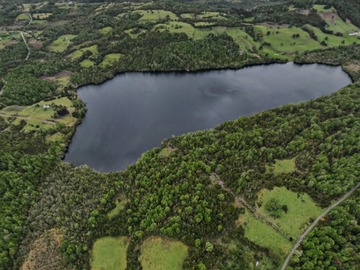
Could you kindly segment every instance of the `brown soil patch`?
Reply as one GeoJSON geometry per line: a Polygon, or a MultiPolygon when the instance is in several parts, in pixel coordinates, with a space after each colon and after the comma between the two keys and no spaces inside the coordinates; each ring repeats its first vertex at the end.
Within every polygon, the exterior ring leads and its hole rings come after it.
{"type": "Polygon", "coordinates": [[[322,19],[331,23],[334,24],[336,23],[336,18],[335,20],[336,14],[337,13],[330,12],[328,13],[318,13],[318,14],[322,19]]]}
{"type": "Polygon", "coordinates": [[[360,61],[353,61],[355,62],[351,62],[347,65],[343,67],[347,70],[349,70],[356,73],[360,73],[360,61]]]}
{"type": "Polygon", "coordinates": [[[60,230],[52,229],[46,232],[36,240],[35,240],[27,257],[25,261],[21,267],[21,270],[34,270],[63,269],[60,248],[62,237],[60,230]]]}
{"type": "Polygon", "coordinates": [[[32,40],[29,42],[29,46],[30,45],[34,48],[38,50],[42,47],[42,43],[38,41],[34,40],[32,40]]]}
{"type": "Polygon", "coordinates": [[[65,77],[68,77],[72,75],[72,72],[64,70],[57,74],[53,76],[49,76],[49,77],[44,76],[39,79],[43,80],[47,80],[52,81],[65,77]]]}

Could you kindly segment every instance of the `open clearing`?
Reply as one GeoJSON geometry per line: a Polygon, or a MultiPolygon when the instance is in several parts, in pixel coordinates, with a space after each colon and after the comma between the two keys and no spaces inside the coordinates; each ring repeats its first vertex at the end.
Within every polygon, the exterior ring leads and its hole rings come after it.
{"type": "Polygon", "coordinates": [[[94,46],[87,47],[80,49],[79,49],[75,51],[66,57],[73,61],[78,59],[83,56],[84,53],[87,52],[87,51],[92,53],[92,55],[94,55],[98,54],[98,46],[96,45],[92,45],[94,46]]]}
{"type": "Polygon", "coordinates": [[[121,198],[116,199],[115,203],[116,207],[110,211],[107,215],[109,219],[111,219],[119,214],[121,210],[123,210],[128,202],[128,201],[125,196],[119,197],[121,198]]]}
{"type": "Polygon", "coordinates": [[[268,248],[274,251],[277,255],[281,257],[285,257],[287,253],[291,250],[292,246],[291,242],[273,229],[272,227],[264,223],[257,219],[251,214],[246,209],[245,215],[241,215],[239,219],[243,225],[245,229],[245,237],[251,241],[263,247],[268,248]]]}
{"type": "Polygon", "coordinates": [[[100,33],[104,35],[106,35],[112,32],[112,27],[108,26],[109,27],[105,27],[99,30],[100,33]]]}
{"type": "Polygon", "coordinates": [[[91,270],[125,270],[127,265],[127,261],[126,256],[129,240],[127,237],[104,237],[97,240],[94,244],[92,253],[91,266],[91,270]]]}
{"type": "Polygon", "coordinates": [[[110,66],[117,62],[122,56],[122,54],[109,54],[105,56],[103,61],[98,65],[103,68],[104,68],[108,66],[110,66]]]}
{"type": "Polygon", "coordinates": [[[144,270],[181,270],[184,261],[188,255],[188,247],[179,241],[175,241],[166,239],[159,237],[150,237],[144,241],[141,247],[141,255],[139,259],[144,270]]]}
{"type": "Polygon", "coordinates": [[[65,35],[61,36],[50,44],[48,48],[49,48],[50,51],[57,52],[61,52],[65,51],[70,44],[71,44],[71,40],[75,38],[76,36],[77,35],[73,35],[69,34],[70,35],[65,35]]]}
{"type": "Polygon", "coordinates": [[[90,60],[86,59],[84,60],[80,63],[81,67],[87,68],[91,67],[95,65],[95,62],[94,62],[90,60]]]}
{"type": "Polygon", "coordinates": [[[294,157],[293,159],[275,160],[275,164],[271,166],[266,166],[267,171],[270,172],[274,173],[276,175],[283,173],[291,173],[295,171],[296,170],[295,159],[294,157]]]}
{"type": "Polygon", "coordinates": [[[141,15],[143,16],[139,19],[142,21],[152,21],[156,22],[156,21],[169,19],[170,20],[177,20],[178,18],[174,13],[170,11],[160,10],[137,10],[133,12],[141,15]]]}
{"type": "Polygon", "coordinates": [[[310,223],[310,219],[314,219],[324,210],[317,206],[308,194],[298,194],[289,190],[284,187],[276,187],[272,190],[264,189],[258,193],[258,199],[257,204],[262,206],[256,211],[269,219],[274,221],[281,229],[290,235],[296,240],[306,228],[309,223],[310,223]],[[268,203],[271,199],[275,199],[282,205],[286,205],[288,209],[287,213],[283,212],[282,216],[275,219],[271,217],[269,213],[265,208],[266,203],[268,203]]]}

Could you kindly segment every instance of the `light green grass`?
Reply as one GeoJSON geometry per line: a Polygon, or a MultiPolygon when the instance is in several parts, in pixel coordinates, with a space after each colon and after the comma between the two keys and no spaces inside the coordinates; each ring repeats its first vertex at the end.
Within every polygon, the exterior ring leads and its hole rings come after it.
{"type": "Polygon", "coordinates": [[[351,23],[344,22],[336,13],[334,16],[335,23],[331,20],[326,20],[328,24],[327,29],[333,31],[334,33],[339,32],[339,33],[348,34],[350,33],[359,31],[359,28],[354,25],[351,23]]]}
{"type": "Polygon", "coordinates": [[[301,235],[306,228],[310,222],[310,219],[314,219],[322,213],[322,208],[318,207],[308,194],[302,193],[298,196],[297,193],[293,192],[289,190],[285,187],[276,187],[272,190],[264,189],[258,193],[258,204],[261,203],[261,206],[258,210],[259,213],[274,221],[281,229],[296,239],[301,235]],[[287,213],[284,212],[280,218],[272,219],[269,214],[265,207],[266,203],[272,199],[276,199],[282,205],[286,205],[288,209],[287,213]]]}
{"type": "Polygon", "coordinates": [[[142,34],[147,32],[147,30],[143,29],[138,29],[133,28],[129,29],[125,31],[124,32],[129,35],[132,37],[130,38],[138,38],[138,36],[142,34]]]}
{"type": "Polygon", "coordinates": [[[64,135],[61,133],[58,132],[52,135],[47,135],[46,137],[46,141],[53,142],[58,142],[63,140],[64,139],[64,135]]]}
{"type": "Polygon", "coordinates": [[[96,45],[92,45],[94,46],[87,47],[80,49],[79,49],[75,51],[66,57],[73,61],[78,59],[87,51],[89,51],[94,55],[98,54],[98,46],[96,45]]]}
{"type": "Polygon", "coordinates": [[[99,30],[100,33],[104,35],[110,34],[112,31],[112,27],[108,26],[109,27],[105,27],[99,30]]]}
{"type": "Polygon", "coordinates": [[[30,19],[27,13],[23,13],[21,14],[16,17],[16,21],[26,20],[30,20],[30,19]]]}
{"type": "Polygon", "coordinates": [[[182,22],[176,22],[172,21],[164,24],[159,24],[155,25],[154,30],[163,31],[167,30],[172,33],[184,33],[191,37],[193,36],[195,32],[195,28],[190,24],[182,22]]]}
{"type": "Polygon", "coordinates": [[[314,5],[313,7],[316,11],[324,13],[330,13],[334,11],[334,8],[333,7],[329,9],[325,9],[325,6],[327,5],[314,5]]]}
{"type": "Polygon", "coordinates": [[[115,203],[116,207],[110,211],[107,215],[108,218],[111,219],[118,215],[125,207],[128,202],[124,195],[122,198],[116,199],[115,203]]]}
{"type": "Polygon", "coordinates": [[[83,60],[80,64],[81,67],[87,68],[91,67],[95,65],[95,62],[92,61],[88,59],[83,60]]]}
{"type": "Polygon", "coordinates": [[[91,266],[91,270],[125,270],[127,266],[126,254],[129,243],[129,239],[126,237],[104,237],[97,240],[94,244],[92,253],[91,266]]]}
{"type": "Polygon", "coordinates": [[[193,25],[196,27],[201,27],[212,26],[216,24],[213,22],[197,22],[193,25]]]}
{"type": "Polygon", "coordinates": [[[180,15],[181,18],[186,19],[191,19],[195,17],[195,15],[191,13],[184,13],[180,15]]]}
{"type": "Polygon", "coordinates": [[[164,239],[160,237],[150,237],[144,241],[141,247],[141,254],[139,258],[141,265],[144,270],[181,270],[184,261],[188,255],[188,247],[179,241],[175,241],[164,239]]]}
{"type": "Polygon", "coordinates": [[[263,37],[263,41],[258,42],[261,43],[265,42],[270,43],[270,46],[264,46],[264,52],[272,56],[283,53],[290,55],[303,52],[308,50],[312,50],[322,48],[322,46],[316,41],[311,38],[309,34],[300,28],[294,27],[289,28],[287,27],[273,27],[262,25],[257,25],[254,27],[256,33],[262,33],[263,37]],[[300,36],[297,38],[293,38],[294,34],[300,36]],[[270,35],[266,34],[270,31],[270,35]]]}
{"type": "Polygon", "coordinates": [[[156,22],[156,21],[168,19],[171,20],[176,20],[179,18],[173,12],[162,10],[137,10],[133,12],[140,14],[141,15],[143,16],[139,19],[142,21],[152,21],[156,22]]]}
{"type": "Polygon", "coordinates": [[[46,19],[53,15],[52,13],[35,13],[32,15],[33,19],[39,19],[41,20],[46,19]]]}
{"type": "Polygon", "coordinates": [[[107,55],[106,55],[104,59],[100,64],[99,66],[103,68],[109,66],[113,65],[115,62],[119,61],[119,60],[122,56],[122,54],[109,54],[107,55]]]}
{"type": "Polygon", "coordinates": [[[247,210],[242,218],[244,220],[243,224],[245,231],[245,237],[251,241],[263,247],[271,249],[274,253],[281,257],[284,257],[291,250],[292,246],[291,242],[277,232],[270,226],[253,217],[247,210]]]}
{"type": "Polygon", "coordinates": [[[45,20],[34,20],[33,19],[32,24],[39,24],[40,25],[45,24],[48,22],[45,20]]]}
{"type": "Polygon", "coordinates": [[[343,37],[339,37],[334,35],[326,34],[319,29],[313,26],[309,25],[305,25],[304,27],[305,27],[312,30],[315,34],[317,37],[319,42],[324,41],[329,45],[327,46],[339,46],[343,44],[344,45],[350,45],[354,43],[359,43],[360,45],[360,41],[357,37],[353,36],[349,36],[348,34],[344,34],[344,36],[343,37]]]}
{"type": "Polygon", "coordinates": [[[295,171],[296,167],[295,162],[295,158],[291,159],[279,160],[275,160],[275,164],[272,166],[268,166],[266,170],[271,171],[275,174],[287,173],[291,173],[295,171]]]}
{"type": "Polygon", "coordinates": [[[71,40],[75,38],[76,36],[77,35],[73,35],[69,34],[70,35],[65,35],[61,36],[50,44],[49,46],[49,50],[55,52],[61,52],[65,51],[67,47],[71,44],[71,40]]]}
{"type": "Polygon", "coordinates": [[[4,32],[0,33],[0,49],[2,49],[9,45],[10,45],[16,42],[17,41],[15,40],[20,38],[20,35],[16,32],[4,32]]]}

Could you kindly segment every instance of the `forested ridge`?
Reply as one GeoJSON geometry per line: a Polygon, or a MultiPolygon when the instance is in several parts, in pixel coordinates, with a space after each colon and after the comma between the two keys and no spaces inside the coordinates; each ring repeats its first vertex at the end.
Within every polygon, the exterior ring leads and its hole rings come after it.
{"type": "MultiPolygon", "coordinates": [[[[181,241],[188,249],[183,269],[254,269],[258,261],[263,269],[279,269],[289,246],[294,244],[298,235],[287,228],[293,204],[275,199],[263,201],[264,190],[271,192],[282,187],[290,194],[295,194],[305,209],[309,204],[303,197],[308,195],[315,208],[324,208],[351,189],[359,182],[360,146],[360,44],[358,36],[349,36],[359,27],[358,1],[305,1],[295,0],[288,3],[281,1],[244,1],[243,5],[221,1],[208,2],[174,2],[88,4],[80,3],[35,3],[20,5],[0,0],[0,269],[91,269],[94,255],[94,242],[107,236],[127,238],[129,242],[126,251],[127,269],[141,269],[142,244],[151,236],[181,241]],[[341,66],[353,78],[353,84],[331,95],[299,104],[291,104],[225,123],[211,130],[194,132],[163,140],[161,146],[144,153],[138,161],[122,172],[100,173],[85,166],[76,167],[61,161],[75,129],[85,116],[86,108],[76,94],[76,88],[85,84],[102,82],[120,72],[133,71],[190,71],[225,68],[239,68],[250,65],[292,61],[299,63],[321,63],[341,66]],[[260,228],[276,239],[267,243],[252,236],[252,228],[260,228]],[[19,32],[24,34],[30,46],[31,58],[25,61],[28,52],[19,32]]],[[[358,269],[360,264],[359,249],[359,191],[327,216],[303,242],[291,261],[289,269],[358,269]]],[[[307,217],[298,229],[303,231],[312,219],[307,217]]]]}

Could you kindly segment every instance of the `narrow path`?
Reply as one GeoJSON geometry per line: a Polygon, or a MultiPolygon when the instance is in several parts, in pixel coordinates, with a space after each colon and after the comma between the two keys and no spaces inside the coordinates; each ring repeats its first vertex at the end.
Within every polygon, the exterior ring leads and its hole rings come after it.
{"type": "Polygon", "coordinates": [[[360,181],[356,186],[347,193],[333,204],[330,206],[319,216],[317,218],[308,228],[300,237],[289,254],[284,263],[281,269],[281,270],[285,270],[289,263],[292,256],[297,249],[300,245],[302,241],[311,231],[323,217],[345,200],[351,196],[360,186],[360,181]]]}
{"type": "MultiPolygon", "coordinates": [[[[31,52],[26,40],[25,35],[24,37],[24,33],[23,31],[19,31],[20,34],[23,40],[26,47],[27,47],[28,53],[25,59],[26,62],[29,59],[31,52]]],[[[30,18],[29,22],[25,27],[25,28],[31,25],[31,24],[33,20],[33,19],[30,13],[28,13],[29,18],[30,18]]]]}
{"type": "Polygon", "coordinates": [[[23,32],[21,31],[20,30],[20,34],[23,40],[25,45],[26,45],[28,52],[26,57],[25,60],[26,62],[29,58],[31,53],[30,50],[30,49],[28,45],[25,37],[23,32]]]}
{"type": "Polygon", "coordinates": [[[235,202],[241,204],[249,210],[255,218],[260,220],[262,222],[270,226],[281,235],[288,240],[290,239],[291,235],[290,235],[284,231],[275,223],[259,213],[257,213],[257,209],[248,203],[245,199],[240,196],[236,195],[233,191],[226,187],[224,181],[220,179],[218,175],[214,173],[212,175],[216,180],[217,184],[219,184],[222,188],[224,190],[232,194],[235,198],[235,202]]]}

